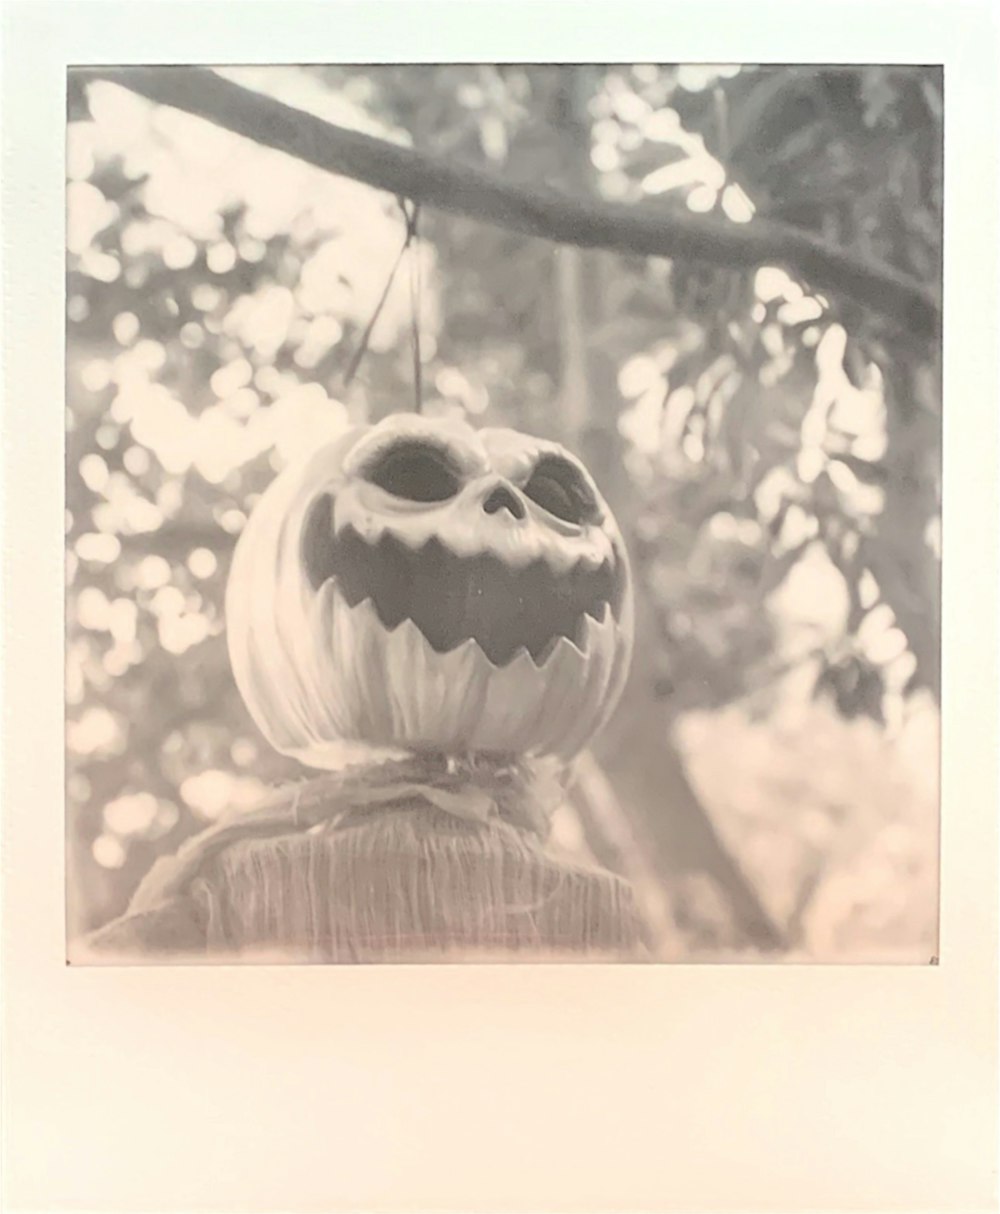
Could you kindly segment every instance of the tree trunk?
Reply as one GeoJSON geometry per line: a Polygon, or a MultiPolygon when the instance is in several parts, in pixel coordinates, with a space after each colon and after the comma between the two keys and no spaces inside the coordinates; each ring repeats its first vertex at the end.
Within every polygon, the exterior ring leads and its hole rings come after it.
{"type": "MultiPolygon", "coordinates": [[[[578,806],[590,849],[603,861],[614,860],[639,889],[641,903],[665,950],[675,947],[662,902],[641,893],[653,878],[665,892],[685,873],[704,872],[719,888],[733,915],[734,937],[766,949],[782,947],[783,939],[748,878],[723,843],[686,774],[684,762],[673,741],[672,718],[668,703],[656,697],[648,663],[642,659],[658,642],[648,595],[637,571],[636,657],[621,709],[596,749],[612,774],[613,798],[596,792],[604,778],[593,757],[583,760],[592,791],[578,806]],[[626,822],[613,821],[624,812],[626,822]]],[[[598,480],[628,539],[635,493],[627,478],[617,420],[616,367],[595,354],[587,336],[591,326],[609,318],[599,315],[601,260],[606,254],[561,247],[556,256],[556,290],[561,339],[561,417],[567,444],[579,451],[598,480]]],[[[593,189],[586,101],[592,92],[592,68],[582,67],[571,72],[559,108],[571,160],[565,171],[571,186],[585,195],[593,189]]]]}

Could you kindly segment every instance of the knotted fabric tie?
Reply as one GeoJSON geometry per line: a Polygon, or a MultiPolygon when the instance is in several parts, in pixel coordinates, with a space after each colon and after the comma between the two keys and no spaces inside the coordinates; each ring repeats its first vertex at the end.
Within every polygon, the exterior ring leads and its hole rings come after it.
{"type": "Polygon", "coordinates": [[[484,824],[495,817],[543,838],[547,832],[549,817],[562,792],[555,772],[537,765],[478,756],[463,759],[431,754],[361,764],[277,791],[256,808],[225,819],[183,843],[176,854],[158,859],[135,891],[129,907],[129,913],[147,912],[185,891],[211,859],[237,842],[300,832],[325,824],[335,827],[345,816],[418,800],[454,817],[484,824]]]}

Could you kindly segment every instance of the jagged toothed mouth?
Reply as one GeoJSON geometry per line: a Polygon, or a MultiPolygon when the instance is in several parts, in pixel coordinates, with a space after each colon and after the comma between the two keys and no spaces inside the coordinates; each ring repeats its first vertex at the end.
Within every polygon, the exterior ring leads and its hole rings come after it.
{"type": "Polygon", "coordinates": [[[523,648],[537,665],[542,665],[563,636],[585,652],[587,632],[586,616],[603,623],[609,613],[619,616],[622,588],[610,560],[593,569],[581,563],[566,572],[555,572],[543,559],[515,569],[493,555],[458,556],[435,538],[414,550],[387,532],[371,544],[348,525],[336,535],[325,529],[306,538],[304,557],[307,571],[315,589],[332,579],[348,607],[370,599],[383,626],[390,631],[409,618],[437,653],[448,653],[472,638],[495,666],[507,666],[523,648]]]}

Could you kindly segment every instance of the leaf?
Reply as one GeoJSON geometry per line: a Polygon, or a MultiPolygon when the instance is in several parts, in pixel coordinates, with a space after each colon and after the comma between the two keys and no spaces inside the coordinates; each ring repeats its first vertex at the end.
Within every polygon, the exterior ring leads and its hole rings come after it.
{"type": "Polygon", "coordinates": [[[887,469],[883,463],[874,463],[848,453],[837,454],[835,461],[843,464],[850,469],[861,482],[868,485],[885,485],[888,479],[887,469]]]}
{"type": "Polygon", "coordinates": [[[794,75],[780,70],[760,69],[752,76],[737,77],[739,86],[743,91],[737,102],[730,105],[729,126],[730,141],[737,159],[743,145],[749,144],[756,148],[769,115],[785,96],[802,88],[801,81],[794,75]],[[746,90],[747,79],[753,81],[750,89],[746,90]]]}

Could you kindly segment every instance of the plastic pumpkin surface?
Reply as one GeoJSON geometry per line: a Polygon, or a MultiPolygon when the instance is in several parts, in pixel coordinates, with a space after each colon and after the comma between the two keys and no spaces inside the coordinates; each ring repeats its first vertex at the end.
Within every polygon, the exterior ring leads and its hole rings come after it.
{"type": "Polygon", "coordinates": [[[502,429],[475,430],[463,422],[396,414],[373,426],[357,427],[281,473],[262,496],[238,542],[227,591],[227,637],[236,681],[255,722],[276,749],[314,768],[335,768],[342,762],[345,743],[416,752],[570,757],[584,747],[615,707],[627,672],[633,636],[631,583],[627,556],[618,526],[584,465],[558,444],[502,429]]]}

